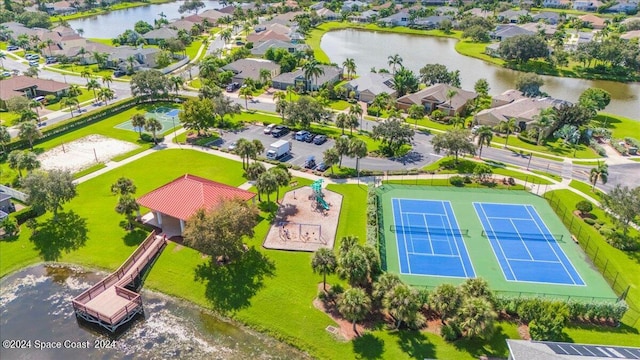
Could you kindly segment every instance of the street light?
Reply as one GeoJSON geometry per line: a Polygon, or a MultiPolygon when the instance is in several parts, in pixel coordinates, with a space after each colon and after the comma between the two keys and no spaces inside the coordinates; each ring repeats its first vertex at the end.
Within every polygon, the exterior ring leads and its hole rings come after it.
{"type": "Polygon", "coordinates": [[[528,164],[527,166],[527,170],[529,170],[530,165],[532,157],[532,151],[529,156],[528,164]]]}

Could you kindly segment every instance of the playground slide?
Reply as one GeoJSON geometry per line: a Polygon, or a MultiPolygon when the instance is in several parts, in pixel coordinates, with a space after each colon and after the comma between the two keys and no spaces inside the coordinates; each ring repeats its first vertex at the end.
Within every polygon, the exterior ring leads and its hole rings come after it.
{"type": "Polygon", "coordinates": [[[329,210],[329,205],[323,198],[319,197],[318,196],[317,200],[320,204],[325,210],[329,210]]]}

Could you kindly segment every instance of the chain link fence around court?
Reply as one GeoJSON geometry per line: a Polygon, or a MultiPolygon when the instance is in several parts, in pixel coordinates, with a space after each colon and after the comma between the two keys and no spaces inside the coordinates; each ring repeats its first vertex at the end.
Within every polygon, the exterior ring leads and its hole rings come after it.
{"type": "Polygon", "coordinates": [[[581,247],[601,273],[614,291],[619,300],[625,300],[628,306],[628,310],[625,315],[628,325],[635,326],[640,319],[640,305],[632,300],[627,296],[631,288],[630,284],[623,278],[622,274],[611,266],[610,261],[601,250],[602,245],[600,245],[595,237],[591,232],[591,226],[585,223],[575,216],[572,210],[568,208],[562,203],[560,198],[551,193],[547,199],[551,207],[562,220],[565,225],[581,247]]]}

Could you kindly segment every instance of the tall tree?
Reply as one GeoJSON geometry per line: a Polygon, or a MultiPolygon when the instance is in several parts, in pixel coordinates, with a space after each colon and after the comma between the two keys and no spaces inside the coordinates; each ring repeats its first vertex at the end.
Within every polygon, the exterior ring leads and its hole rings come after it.
{"type": "Polygon", "coordinates": [[[349,108],[349,114],[353,116],[357,116],[357,118],[360,122],[360,126],[362,129],[362,122],[363,110],[359,103],[355,103],[357,104],[352,104],[349,108]]]}
{"type": "Polygon", "coordinates": [[[396,328],[398,329],[402,323],[409,325],[415,323],[417,318],[419,317],[418,312],[422,306],[417,291],[404,284],[398,284],[388,292],[384,298],[383,303],[388,312],[393,316],[396,321],[396,328]]]}
{"type": "Polygon", "coordinates": [[[606,184],[608,180],[608,165],[603,163],[604,164],[600,164],[596,167],[591,169],[590,171],[590,175],[589,179],[591,184],[592,184],[592,191],[595,190],[596,185],[599,179],[602,184],[606,184]]]}
{"type": "Polygon", "coordinates": [[[521,64],[525,63],[531,59],[548,57],[549,53],[548,45],[544,37],[536,35],[517,35],[501,41],[498,50],[501,58],[511,61],[515,61],[521,64]]]}
{"type": "Polygon", "coordinates": [[[490,146],[493,136],[493,132],[490,126],[489,126],[484,125],[479,128],[475,134],[475,138],[479,139],[478,140],[478,149],[479,153],[478,157],[481,158],[482,150],[482,149],[485,144],[488,148],[490,146]]]}
{"type": "Polygon", "coordinates": [[[253,181],[257,180],[260,175],[266,171],[265,165],[260,162],[254,162],[250,164],[249,164],[246,169],[245,171],[247,179],[253,181]]]}
{"type": "Polygon", "coordinates": [[[9,132],[7,127],[4,125],[0,125],[0,144],[2,145],[3,151],[5,154],[6,152],[6,145],[10,143],[11,141],[11,136],[9,132]]]}
{"type": "Polygon", "coordinates": [[[18,137],[22,140],[26,140],[29,144],[31,149],[33,150],[34,141],[42,137],[42,134],[39,129],[35,121],[28,121],[20,123],[18,128],[19,130],[18,137]]]}
{"type": "Polygon", "coordinates": [[[267,202],[270,202],[270,194],[278,190],[278,180],[275,175],[271,172],[267,171],[259,176],[257,180],[255,185],[259,193],[266,193],[267,197],[267,202]]]}
{"type": "Polygon", "coordinates": [[[136,219],[135,213],[141,208],[133,196],[129,195],[120,195],[118,200],[115,210],[118,214],[124,215],[127,221],[126,229],[130,230],[134,228],[135,217],[136,219]]]}
{"type": "Polygon", "coordinates": [[[340,168],[341,168],[342,160],[344,155],[349,155],[349,138],[343,136],[336,139],[335,143],[334,148],[339,155],[340,156],[339,167],[340,168]]]}
{"type": "Polygon", "coordinates": [[[153,98],[164,98],[168,97],[170,85],[165,75],[157,70],[153,69],[151,70],[135,72],[131,79],[131,90],[133,95],[137,96],[153,98]]]}
{"type": "Polygon", "coordinates": [[[485,299],[481,298],[475,298],[471,297],[465,299],[461,307],[457,322],[466,336],[470,338],[474,337],[489,338],[493,333],[495,329],[495,322],[497,319],[497,313],[495,312],[491,303],[485,299]]]}
{"type": "Polygon", "coordinates": [[[208,129],[213,127],[215,124],[216,114],[213,101],[207,98],[201,99],[188,99],[183,104],[183,111],[180,112],[178,116],[180,121],[185,129],[197,131],[198,135],[202,135],[203,130],[205,134],[208,129]]]}
{"type": "Polygon", "coordinates": [[[444,133],[440,133],[434,136],[431,141],[435,152],[439,153],[445,149],[448,156],[454,155],[456,164],[458,161],[458,156],[465,153],[474,154],[476,149],[473,143],[468,140],[470,136],[470,132],[465,129],[453,129],[444,133]]]}
{"type": "Polygon", "coordinates": [[[178,96],[179,92],[182,88],[184,83],[184,79],[180,76],[170,76],[168,79],[169,83],[174,91],[176,96],[178,96]]]}
{"type": "Polygon", "coordinates": [[[474,85],[474,91],[480,96],[484,97],[488,96],[489,92],[490,86],[487,80],[483,78],[479,78],[474,85]]]}
{"type": "Polygon", "coordinates": [[[276,202],[279,197],[279,193],[280,187],[288,186],[291,180],[291,176],[287,170],[281,167],[276,166],[268,170],[273,174],[276,181],[276,202]]]}
{"type": "Polygon", "coordinates": [[[323,289],[326,293],[326,276],[335,273],[337,266],[337,260],[335,255],[331,249],[326,248],[322,247],[315,252],[312,259],[312,268],[314,272],[323,275],[323,289]]]}
{"type": "Polygon", "coordinates": [[[255,152],[255,148],[252,142],[244,138],[239,138],[236,143],[235,153],[241,157],[243,169],[245,169],[249,162],[249,159],[252,153],[255,152]]]}
{"type": "Polygon", "coordinates": [[[399,119],[390,118],[373,127],[372,134],[372,138],[381,140],[383,145],[387,147],[390,153],[394,156],[398,154],[403,145],[408,144],[413,140],[414,130],[408,126],[399,119]]]}
{"type": "Polygon", "coordinates": [[[365,141],[361,139],[357,138],[352,138],[349,143],[349,155],[356,158],[356,173],[359,174],[359,160],[367,156],[368,152],[367,145],[365,141]]]}
{"type": "Polygon", "coordinates": [[[143,130],[146,123],[146,118],[143,114],[139,113],[135,113],[131,118],[131,123],[134,129],[138,129],[139,134],[140,139],[142,136],[142,130],[143,130]]]}
{"type": "Polygon", "coordinates": [[[532,73],[522,73],[517,76],[515,85],[516,89],[522,92],[526,96],[533,97],[541,95],[540,87],[544,85],[544,81],[541,77],[536,74],[532,73]]]}
{"type": "Polygon", "coordinates": [[[418,120],[423,119],[425,115],[425,110],[424,106],[418,104],[414,104],[409,107],[408,112],[408,118],[411,119],[415,120],[415,126],[417,129],[417,124],[418,120]]]}
{"type": "Polygon", "coordinates": [[[356,74],[356,69],[357,67],[354,59],[352,58],[346,58],[344,62],[342,64],[347,73],[347,77],[350,78],[354,75],[356,74]]]}
{"type": "Polygon", "coordinates": [[[65,107],[69,109],[71,115],[73,118],[73,110],[74,108],[79,106],[79,102],[77,98],[76,97],[64,96],[60,101],[60,103],[61,107],[65,107]]]}
{"type": "Polygon", "coordinates": [[[316,60],[313,59],[306,62],[302,67],[303,73],[304,73],[304,77],[308,85],[307,90],[311,91],[310,80],[314,78],[316,87],[318,86],[317,81],[320,76],[324,74],[324,70],[316,60]]]}
{"type": "Polygon", "coordinates": [[[555,108],[551,107],[546,109],[541,109],[539,114],[534,116],[534,121],[531,126],[536,130],[538,134],[537,139],[537,145],[541,145],[543,140],[547,134],[548,130],[555,124],[556,120],[556,112],[555,108]]]}
{"type": "Polygon", "coordinates": [[[402,58],[399,54],[394,54],[396,55],[390,55],[388,58],[388,64],[392,69],[392,74],[395,75],[396,69],[396,67],[402,67],[403,63],[403,59],[402,58]]]}
{"type": "Polygon", "coordinates": [[[252,87],[248,86],[245,86],[241,88],[239,92],[239,95],[244,98],[245,102],[245,109],[248,110],[248,99],[252,98],[253,96],[253,91],[252,87]]]}
{"type": "Polygon", "coordinates": [[[32,207],[37,210],[46,210],[53,212],[53,220],[57,222],[57,217],[58,211],[62,209],[62,205],[74,198],[77,194],[72,174],[68,171],[60,170],[55,169],[48,172],[33,172],[25,178],[22,185],[24,190],[28,197],[28,201],[32,207]]]}
{"type": "Polygon", "coordinates": [[[110,190],[113,195],[118,195],[122,196],[127,195],[134,195],[137,190],[137,188],[131,179],[124,177],[120,177],[113,185],[112,183],[110,190]]]}
{"type": "Polygon", "coordinates": [[[340,112],[336,117],[335,124],[337,127],[341,129],[342,135],[344,135],[345,131],[346,124],[347,122],[348,114],[343,112],[340,112]]]}
{"type": "Polygon", "coordinates": [[[104,86],[105,84],[109,90],[110,89],[110,85],[113,81],[113,77],[111,75],[107,74],[104,74],[101,79],[104,86]]]}
{"type": "Polygon", "coordinates": [[[341,156],[335,148],[329,148],[324,151],[323,156],[323,160],[326,165],[331,169],[333,175],[333,165],[338,164],[340,160],[341,156]]]}
{"type": "Polygon", "coordinates": [[[626,237],[628,231],[629,225],[640,212],[640,187],[631,188],[617,184],[609,193],[603,196],[603,201],[604,207],[614,214],[613,218],[623,229],[623,233],[626,237]]]}
{"type": "Polygon", "coordinates": [[[215,208],[207,212],[203,209],[199,210],[187,221],[183,235],[185,244],[213,257],[220,256],[225,260],[229,260],[240,255],[243,249],[242,242],[243,237],[254,237],[254,228],[257,224],[258,218],[258,211],[256,207],[240,199],[224,200],[215,208]]]}
{"type": "Polygon", "coordinates": [[[517,128],[516,119],[514,118],[509,118],[508,120],[504,120],[500,122],[498,126],[500,130],[506,133],[504,149],[505,148],[509,145],[508,144],[509,137],[517,128]]]}
{"type": "Polygon", "coordinates": [[[101,87],[101,86],[98,81],[92,78],[87,82],[87,88],[88,90],[92,90],[94,94],[94,101],[97,100],[97,89],[98,91],[101,87]]]}
{"type": "Polygon", "coordinates": [[[358,334],[356,326],[358,322],[363,320],[370,311],[371,304],[371,300],[363,289],[359,288],[350,288],[341,295],[338,302],[338,308],[341,314],[348,320],[352,322],[354,333],[358,334]]]}
{"type": "Polygon", "coordinates": [[[162,125],[157,119],[153,118],[147,118],[144,127],[146,131],[151,132],[151,133],[153,137],[154,144],[158,145],[157,136],[157,132],[161,130],[162,130],[163,126],[162,125]]]}
{"type": "Polygon", "coordinates": [[[396,90],[398,98],[408,93],[412,93],[418,90],[419,84],[419,80],[411,70],[401,67],[394,75],[392,80],[394,89],[396,90]]]}
{"type": "Polygon", "coordinates": [[[594,113],[598,111],[604,110],[611,100],[611,95],[608,91],[598,88],[588,88],[581,94],[578,100],[580,106],[592,110],[594,113]]]}

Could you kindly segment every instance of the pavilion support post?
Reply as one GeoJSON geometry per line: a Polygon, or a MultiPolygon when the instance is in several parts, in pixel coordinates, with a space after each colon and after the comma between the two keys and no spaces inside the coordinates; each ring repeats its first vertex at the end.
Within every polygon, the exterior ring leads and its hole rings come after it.
{"type": "Polygon", "coordinates": [[[158,212],[156,212],[156,217],[158,225],[158,227],[162,228],[162,213],[158,212]]]}
{"type": "Polygon", "coordinates": [[[181,232],[181,236],[184,231],[184,228],[185,224],[184,220],[180,219],[179,220],[180,228],[181,232]]]}

